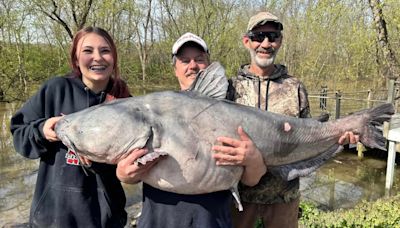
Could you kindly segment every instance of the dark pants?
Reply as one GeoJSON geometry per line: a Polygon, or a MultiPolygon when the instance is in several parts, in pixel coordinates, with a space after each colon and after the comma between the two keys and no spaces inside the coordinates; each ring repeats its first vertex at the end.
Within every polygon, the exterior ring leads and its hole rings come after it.
{"type": "Polygon", "coordinates": [[[185,195],[168,192],[157,189],[143,183],[143,202],[142,213],[138,221],[137,227],[140,228],[220,228],[232,228],[232,223],[230,209],[232,202],[232,196],[230,191],[224,191],[195,195],[185,195]]]}
{"type": "Polygon", "coordinates": [[[235,207],[232,213],[234,226],[236,228],[253,228],[255,225],[258,218],[261,218],[263,222],[265,228],[297,228],[298,224],[299,198],[288,203],[264,204],[257,204],[242,202],[244,210],[240,213],[235,207]]]}

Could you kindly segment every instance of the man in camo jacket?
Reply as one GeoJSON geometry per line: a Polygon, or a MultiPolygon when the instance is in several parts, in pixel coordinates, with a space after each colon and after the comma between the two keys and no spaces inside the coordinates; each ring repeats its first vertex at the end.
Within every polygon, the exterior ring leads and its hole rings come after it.
{"type": "MultiPolygon", "coordinates": [[[[250,18],[246,33],[242,39],[243,44],[249,51],[252,63],[241,66],[237,76],[231,79],[227,98],[241,104],[256,107],[260,109],[300,118],[311,118],[307,92],[303,84],[296,78],[288,74],[286,66],[273,63],[282,43],[282,34],[283,26],[278,17],[268,12],[261,12],[250,18]]],[[[243,213],[233,209],[233,219],[235,227],[248,228],[254,227],[257,219],[261,217],[264,227],[272,228],[287,228],[298,227],[299,197],[299,177],[291,181],[286,181],[267,172],[255,186],[248,186],[242,183],[239,184],[239,192],[244,208],[243,213]]],[[[355,143],[359,141],[359,136],[346,131],[339,140],[339,144],[355,143]]]]}
{"type": "MultiPolygon", "coordinates": [[[[301,118],[306,118],[310,117],[310,113],[309,102],[307,96],[307,92],[303,84],[296,78],[288,74],[286,67],[283,65],[273,63],[282,43],[282,35],[283,25],[276,16],[268,12],[261,12],[250,18],[246,33],[242,39],[244,46],[249,50],[251,58],[251,63],[240,67],[237,77],[232,78],[231,82],[231,86],[228,93],[228,99],[232,100],[238,103],[259,108],[264,110],[301,118]]],[[[258,217],[262,217],[264,227],[297,227],[298,221],[299,199],[299,177],[291,181],[286,181],[267,172],[261,179],[258,184],[252,187],[241,184],[239,186],[240,195],[244,208],[243,212],[234,211],[234,223],[236,227],[253,227],[258,217]]]]}

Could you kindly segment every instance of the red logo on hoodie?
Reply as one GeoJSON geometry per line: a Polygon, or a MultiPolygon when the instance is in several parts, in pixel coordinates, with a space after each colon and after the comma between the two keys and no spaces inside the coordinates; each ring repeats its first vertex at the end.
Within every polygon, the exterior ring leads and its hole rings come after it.
{"type": "Polygon", "coordinates": [[[67,151],[65,158],[66,158],[66,163],[70,165],[80,165],[79,160],[75,152],[70,149],[68,149],[68,153],[67,151]]]}

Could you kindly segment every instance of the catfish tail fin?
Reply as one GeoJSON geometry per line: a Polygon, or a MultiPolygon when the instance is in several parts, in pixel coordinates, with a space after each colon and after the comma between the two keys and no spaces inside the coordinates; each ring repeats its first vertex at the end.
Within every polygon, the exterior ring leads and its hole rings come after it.
{"type": "Polygon", "coordinates": [[[360,141],[366,146],[371,148],[375,148],[383,150],[386,150],[386,138],[384,138],[382,131],[382,126],[384,121],[390,121],[391,117],[395,113],[394,106],[390,103],[387,103],[380,105],[368,110],[361,111],[356,113],[357,114],[367,115],[368,117],[366,121],[367,123],[364,128],[360,137],[360,141]]]}

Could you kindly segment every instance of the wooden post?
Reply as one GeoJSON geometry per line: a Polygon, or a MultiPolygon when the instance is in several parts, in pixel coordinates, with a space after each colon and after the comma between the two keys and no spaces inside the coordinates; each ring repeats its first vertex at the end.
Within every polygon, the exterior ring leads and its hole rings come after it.
{"type": "MultiPolygon", "coordinates": [[[[385,187],[386,191],[391,189],[393,185],[394,173],[395,160],[396,152],[396,142],[400,142],[400,128],[395,128],[390,130],[389,129],[387,139],[389,140],[388,151],[387,165],[386,178],[385,187]]],[[[390,79],[388,83],[388,95],[387,102],[393,104],[394,102],[395,88],[395,81],[394,79],[390,79]]]]}
{"type": "Polygon", "coordinates": [[[327,86],[323,86],[321,87],[320,98],[320,109],[322,110],[326,110],[327,108],[327,86]]]}
{"type": "Polygon", "coordinates": [[[361,159],[363,158],[363,152],[367,150],[366,149],[364,145],[360,142],[357,142],[356,146],[358,154],[358,158],[361,159]]]}
{"type": "Polygon", "coordinates": [[[391,189],[393,185],[394,171],[396,147],[396,143],[392,141],[389,141],[389,146],[387,164],[386,178],[385,187],[387,190],[391,189]]]}
{"type": "Polygon", "coordinates": [[[371,108],[371,104],[372,94],[372,90],[370,89],[368,90],[367,101],[367,109],[371,108]]]}
{"type": "Polygon", "coordinates": [[[396,128],[388,131],[388,141],[389,139],[388,154],[387,164],[386,179],[385,187],[388,191],[389,190],[391,189],[393,185],[394,173],[395,160],[396,152],[396,142],[400,142],[400,128],[396,128]]]}
{"type": "Polygon", "coordinates": [[[339,91],[338,90],[335,94],[336,106],[336,110],[335,119],[339,119],[340,117],[340,108],[341,104],[340,106],[341,100],[341,92],[339,91]]]}
{"type": "Polygon", "coordinates": [[[395,80],[394,79],[390,79],[388,83],[388,95],[387,102],[389,103],[393,103],[394,101],[395,84],[395,80]]]}

